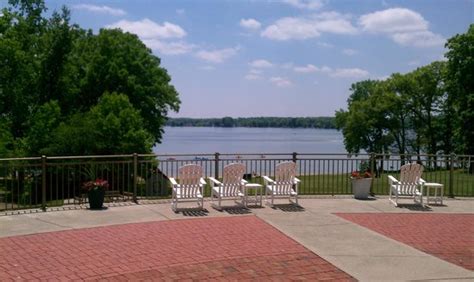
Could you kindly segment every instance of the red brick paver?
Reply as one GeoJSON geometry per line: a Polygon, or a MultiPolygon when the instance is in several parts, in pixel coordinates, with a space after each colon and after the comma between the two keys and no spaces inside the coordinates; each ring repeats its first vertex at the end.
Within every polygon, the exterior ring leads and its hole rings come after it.
{"type": "Polygon", "coordinates": [[[353,222],[427,253],[470,270],[474,270],[474,214],[404,214],[370,213],[337,213],[338,216],[353,222]]]}
{"type": "Polygon", "coordinates": [[[266,223],[254,216],[196,219],[152,222],[73,230],[4,238],[0,239],[0,281],[12,279],[69,280],[84,279],[89,280],[180,280],[185,279],[196,280],[211,279],[215,280],[258,279],[262,280],[273,279],[352,280],[354,279],[266,223]]]}

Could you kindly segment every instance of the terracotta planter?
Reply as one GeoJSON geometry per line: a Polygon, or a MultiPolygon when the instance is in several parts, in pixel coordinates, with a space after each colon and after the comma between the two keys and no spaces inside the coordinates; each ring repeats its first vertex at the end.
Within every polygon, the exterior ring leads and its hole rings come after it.
{"type": "Polygon", "coordinates": [[[105,190],[103,189],[93,189],[88,192],[88,197],[90,209],[102,209],[105,195],[105,190]]]}
{"type": "Polygon", "coordinates": [[[368,199],[368,198],[370,191],[371,186],[372,178],[360,178],[362,179],[351,178],[352,185],[352,189],[354,196],[354,198],[359,199],[368,199]]]}

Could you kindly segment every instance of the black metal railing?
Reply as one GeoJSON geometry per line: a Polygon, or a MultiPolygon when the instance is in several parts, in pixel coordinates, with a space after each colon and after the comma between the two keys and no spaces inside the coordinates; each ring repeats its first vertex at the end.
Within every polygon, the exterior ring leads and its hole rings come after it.
{"type": "MultiPolygon", "coordinates": [[[[302,181],[300,185],[300,194],[308,194],[335,195],[352,193],[351,184],[349,176],[352,171],[357,170],[362,162],[367,162],[373,175],[372,192],[377,195],[387,195],[389,190],[387,175],[398,177],[401,164],[415,161],[424,165],[423,177],[426,181],[441,183],[445,185],[445,195],[453,197],[474,197],[474,155],[391,155],[369,154],[350,155],[344,154],[301,154],[295,153],[279,154],[235,154],[213,153],[211,154],[168,154],[164,155],[142,154],[103,156],[85,156],[18,158],[0,159],[0,211],[27,209],[44,209],[55,206],[82,205],[86,198],[81,186],[84,182],[96,178],[106,179],[111,184],[106,196],[109,201],[139,201],[145,199],[169,198],[171,189],[168,177],[177,177],[178,168],[184,164],[195,163],[204,167],[204,177],[212,176],[220,178],[225,165],[234,162],[245,163],[247,170],[245,176],[250,182],[263,183],[261,176],[266,175],[272,176],[276,165],[283,161],[293,161],[297,163],[299,177],[302,181]]],[[[209,195],[209,187],[206,187],[206,195],[209,195]]]]}

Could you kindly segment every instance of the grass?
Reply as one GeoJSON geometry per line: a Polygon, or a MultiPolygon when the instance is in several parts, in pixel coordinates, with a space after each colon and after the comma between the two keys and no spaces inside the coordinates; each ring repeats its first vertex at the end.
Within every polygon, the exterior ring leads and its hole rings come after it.
{"type": "MultiPolygon", "coordinates": [[[[319,194],[323,195],[352,194],[351,182],[348,174],[322,174],[320,175],[303,175],[298,177],[301,181],[299,188],[300,194],[319,194]]],[[[460,196],[474,197],[474,175],[471,175],[462,171],[453,171],[453,195],[460,196]]],[[[429,182],[434,182],[444,184],[444,194],[449,196],[449,178],[450,172],[445,170],[443,171],[429,171],[423,173],[423,179],[429,182]]],[[[388,173],[384,173],[380,177],[374,178],[372,189],[372,192],[378,195],[387,195],[389,192],[388,173]]],[[[263,184],[263,179],[257,177],[249,181],[251,182],[263,184]]],[[[395,178],[399,178],[399,174],[392,174],[395,178]]]]}

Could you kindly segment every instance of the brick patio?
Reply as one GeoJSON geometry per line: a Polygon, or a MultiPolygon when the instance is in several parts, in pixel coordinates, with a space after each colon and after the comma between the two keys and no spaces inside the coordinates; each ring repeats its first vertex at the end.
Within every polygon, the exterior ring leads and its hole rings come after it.
{"type": "Polygon", "coordinates": [[[469,270],[474,270],[474,214],[399,214],[377,213],[336,213],[336,215],[386,236],[411,246],[424,252],[465,268],[469,270]]]}
{"type": "Polygon", "coordinates": [[[355,280],[351,277],[255,216],[237,216],[232,217],[161,221],[62,231],[30,235],[0,238],[0,280],[34,279],[49,280],[53,279],[66,280],[132,280],[145,279],[161,280],[190,279],[229,280],[242,279],[279,280],[298,279],[321,280],[355,280]]]}

